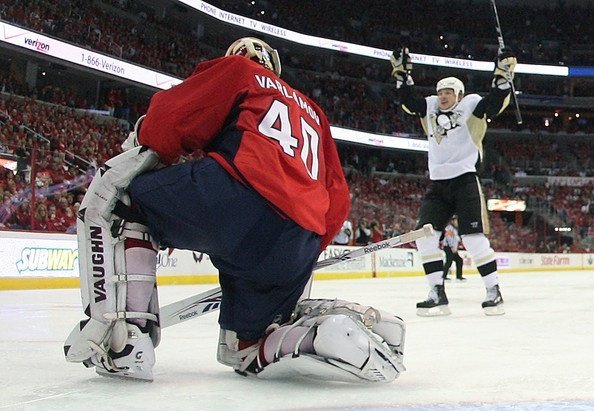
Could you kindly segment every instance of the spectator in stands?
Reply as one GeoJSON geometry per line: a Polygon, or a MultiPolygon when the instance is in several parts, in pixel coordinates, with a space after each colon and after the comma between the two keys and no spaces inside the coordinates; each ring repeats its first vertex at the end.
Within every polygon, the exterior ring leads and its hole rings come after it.
{"type": "Polygon", "coordinates": [[[384,238],[384,234],[383,229],[380,225],[380,223],[376,220],[372,220],[369,226],[369,227],[371,231],[371,236],[370,240],[372,243],[376,243],[383,240],[384,238]]]}
{"type": "Polygon", "coordinates": [[[39,231],[51,231],[49,222],[48,209],[46,205],[42,202],[38,202],[36,208],[33,225],[32,229],[39,231]]]}
{"type": "Polygon", "coordinates": [[[59,218],[63,218],[67,215],[67,211],[70,207],[68,204],[68,200],[66,194],[62,192],[63,193],[56,193],[57,201],[57,214],[59,218]]]}
{"type": "Polygon", "coordinates": [[[53,232],[62,232],[66,231],[65,220],[58,216],[56,204],[51,203],[47,206],[48,220],[48,231],[53,232]]]}
{"type": "Polygon", "coordinates": [[[359,246],[363,246],[367,245],[371,243],[371,230],[369,226],[368,220],[365,218],[361,218],[358,222],[357,227],[355,231],[355,245],[359,246]]]}
{"type": "Polygon", "coordinates": [[[54,157],[49,170],[49,175],[51,180],[51,184],[60,184],[64,182],[65,176],[62,160],[59,158],[54,157]]]}
{"type": "Polygon", "coordinates": [[[12,197],[11,192],[4,192],[2,204],[0,206],[0,227],[6,227],[10,218],[11,218],[13,212],[12,197]]]}
{"type": "Polygon", "coordinates": [[[68,233],[76,233],[76,216],[75,212],[72,208],[68,207],[67,209],[66,207],[66,212],[64,218],[64,222],[65,232],[68,233]]]}
{"type": "Polygon", "coordinates": [[[8,227],[12,229],[19,230],[31,230],[31,214],[30,201],[24,198],[18,206],[15,212],[13,212],[11,217],[8,222],[8,227]]]}

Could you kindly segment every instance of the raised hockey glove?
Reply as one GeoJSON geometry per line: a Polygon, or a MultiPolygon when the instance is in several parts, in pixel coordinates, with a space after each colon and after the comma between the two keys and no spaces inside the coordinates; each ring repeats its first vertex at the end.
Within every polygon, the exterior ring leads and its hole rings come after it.
{"type": "Polygon", "coordinates": [[[399,50],[394,51],[390,57],[390,61],[392,65],[392,71],[391,75],[396,79],[396,86],[398,90],[405,82],[408,85],[415,85],[411,75],[412,71],[412,61],[410,57],[408,48],[404,48],[399,50]]]}
{"type": "Polygon", "coordinates": [[[495,61],[494,77],[500,76],[509,82],[513,80],[515,67],[517,63],[517,59],[515,55],[510,48],[504,48],[499,51],[499,53],[495,61]]]}
{"type": "Polygon", "coordinates": [[[140,145],[138,141],[138,136],[142,122],[147,115],[143,115],[139,117],[135,124],[134,129],[128,136],[121,146],[123,151],[127,151],[131,149],[140,145]]]}

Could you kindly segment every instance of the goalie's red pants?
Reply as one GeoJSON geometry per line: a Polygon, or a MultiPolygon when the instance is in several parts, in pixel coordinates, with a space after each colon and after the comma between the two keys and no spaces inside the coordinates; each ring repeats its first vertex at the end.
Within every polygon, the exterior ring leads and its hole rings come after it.
{"type": "Polygon", "coordinates": [[[207,253],[218,270],[222,293],[219,323],[223,329],[235,331],[241,340],[257,339],[264,335],[265,328],[274,321],[284,322],[288,319],[304,289],[319,254],[320,238],[317,234],[303,229],[290,219],[281,216],[260,194],[238,182],[211,158],[171,166],[143,174],[134,179],[129,188],[133,204],[161,247],[169,247],[192,250],[207,253]]]}

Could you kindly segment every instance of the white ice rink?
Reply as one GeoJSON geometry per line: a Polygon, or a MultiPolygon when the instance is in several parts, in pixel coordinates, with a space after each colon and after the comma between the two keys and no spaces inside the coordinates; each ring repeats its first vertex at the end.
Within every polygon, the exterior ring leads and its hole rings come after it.
{"type": "MultiPolygon", "coordinates": [[[[439,318],[420,318],[415,315],[415,303],[427,296],[426,283],[422,277],[314,282],[312,297],[343,298],[391,311],[403,317],[407,324],[405,361],[408,371],[391,384],[355,384],[315,382],[306,380],[266,381],[241,377],[215,361],[218,330],[214,313],[163,330],[152,383],[103,378],[79,364],[65,363],[62,350],[63,341],[81,316],[79,290],[0,291],[0,410],[313,410],[376,410],[400,408],[418,410],[480,409],[529,410],[577,410],[594,409],[594,271],[575,272],[544,272],[500,275],[507,314],[500,317],[485,317],[480,306],[485,291],[478,275],[470,275],[467,283],[446,285],[452,316],[439,318]]],[[[161,286],[160,293],[162,306],[214,286],[161,286]]]]}

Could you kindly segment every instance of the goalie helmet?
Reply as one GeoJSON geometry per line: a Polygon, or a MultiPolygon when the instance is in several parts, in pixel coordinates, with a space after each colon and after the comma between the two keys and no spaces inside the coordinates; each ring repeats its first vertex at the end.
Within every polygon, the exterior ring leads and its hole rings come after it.
{"type": "Polygon", "coordinates": [[[455,77],[449,77],[441,79],[437,82],[436,89],[436,93],[443,89],[452,89],[457,98],[456,104],[450,108],[450,110],[454,108],[457,104],[459,98],[460,100],[460,92],[463,96],[465,92],[465,88],[462,81],[455,77]]]}
{"type": "Polygon", "coordinates": [[[274,72],[276,75],[280,76],[281,70],[281,66],[278,52],[265,42],[259,39],[251,37],[245,37],[237,40],[228,47],[225,56],[236,55],[240,55],[248,58],[258,63],[264,67],[274,72]]]}

